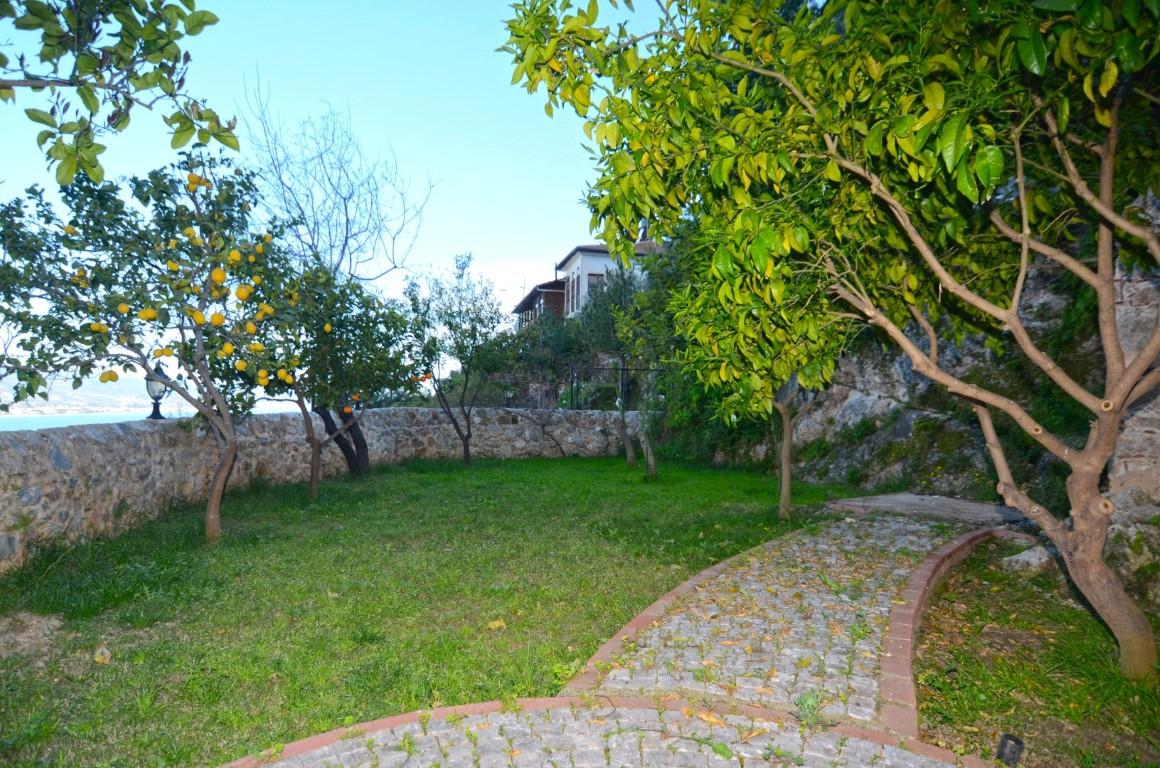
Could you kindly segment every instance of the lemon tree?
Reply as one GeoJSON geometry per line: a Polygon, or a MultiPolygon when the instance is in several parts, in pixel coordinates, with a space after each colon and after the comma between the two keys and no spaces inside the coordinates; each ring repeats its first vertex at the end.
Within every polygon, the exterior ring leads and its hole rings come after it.
{"type": "Polygon", "coordinates": [[[218,445],[218,461],[206,496],[205,531],[207,543],[221,537],[221,499],[238,451],[237,421],[252,409],[258,388],[274,378],[292,384],[291,366],[263,341],[263,329],[277,317],[291,275],[270,233],[251,228],[250,219],[256,200],[253,178],[219,161],[188,155],[179,164],[127,182],[133,200],[127,203],[119,187],[80,176],[62,191],[68,216],[60,218],[38,189],[0,208],[0,321],[16,330],[16,343],[0,361],[15,380],[13,399],[44,397],[50,376],[64,376],[78,388],[90,376],[107,383],[128,374],[159,380],[193,408],[218,445]]]}
{"type": "MultiPolygon", "coordinates": [[[[661,238],[690,218],[712,237],[702,256],[703,287],[689,302],[683,329],[713,355],[726,348],[717,330],[731,324],[735,343],[768,357],[775,377],[786,343],[792,358],[851,317],[881,330],[921,374],[968,402],[978,418],[1004,500],[1036,522],[1058,548],[1077,586],[1117,638],[1122,672],[1133,678],[1155,678],[1157,653],[1152,627],[1102,556],[1114,504],[1101,491],[1100,479],[1116,446],[1125,412],[1159,386],[1160,324],[1139,350],[1125,350],[1117,334],[1116,256],[1154,270],[1160,265],[1160,239],[1136,202],[1160,183],[1157,66],[1160,6],[1155,0],[997,0],[985,3],[909,0],[888,3],[831,0],[816,14],[804,9],[787,22],[777,4],[734,0],[662,0],[623,23],[601,25],[599,1],[522,0],[508,24],[515,82],[547,92],[547,111],[568,106],[582,116],[601,171],[588,196],[595,228],[627,259],[641,219],[661,238]],[[1103,377],[1095,386],[1074,377],[1038,343],[1022,315],[1029,272],[1040,267],[1071,273],[1097,308],[1103,377]],[[963,377],[949,372],[939,351],[946,340],[983,330],[1092,414],[1086,438],[1070,442],[1047,428],[1031,407],[988,387],[986,375],[963,377]],[[1003,418],[1068,467],[1068,509],[1047,509],[1012,474],[994,419],[1003,418]]],[[[717,378],[764,387],[744,366],[722,358],[717,378]]],[[[1065,322],[1061,311],[1044,320],[1065,322]]]]}
{"type": "Polygon", "coordinates": [[[413,378],[417,375],[407,321],[400,303],[384,300],[355,278],[334,274],[328,265],[320,263],[299,273],[292,273],[284,291],[285,307],[274,321],[263,324],[260,334],[278,359],[287,361],[288,369],[269,372],[257,381],[268,397],[294,401],[302,417],[304,432],[311,449],[310,494],[316,495],[321,472],[321,452],[332,441],[342,453],[352,478],[362,476],[369,468],[369,452],[360,424],[367,406],[381,400],[384,394],[414,389],[413,378]],[[324,432],[316,430],[311,413],[323,420],[324,432]]]}

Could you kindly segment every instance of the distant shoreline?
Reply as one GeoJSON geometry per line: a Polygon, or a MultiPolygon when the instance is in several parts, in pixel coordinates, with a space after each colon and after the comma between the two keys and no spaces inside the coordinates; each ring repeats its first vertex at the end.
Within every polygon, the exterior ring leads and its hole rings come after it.
{"type": "Polygon", "coordinates": [[[133,412],[121,412],[119,413],[68,413],[46,414],[0,414],[0,431],[24,431],[104,423],[117,423],[143,420],[149,413],[133,412]]]}

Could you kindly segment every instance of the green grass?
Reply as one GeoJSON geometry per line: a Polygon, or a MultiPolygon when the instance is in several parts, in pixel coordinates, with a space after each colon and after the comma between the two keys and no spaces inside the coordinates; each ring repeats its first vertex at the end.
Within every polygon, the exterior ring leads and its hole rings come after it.
{"type": "MultiPolygon", "coordinates": [[[[666,590],[712,563],[787,531],[776,519],[776,482],[764,474],[664,465],[659,482],[646,484],[620,460],[478,462],[469,472],[449,462],[382,468],[363,482],[331,481],[312,503],[301,486],[255,489],[226,497],[224,541],[210,549],[200,543],[199,509],[184,507],[119,538],[41,554],[20,570],[0,579],[0,615],[18,611],[60,615],[65,623],[47,656],[0,658],[0,765],[211,765],[345,724],[442,704],[551,695],[605,639],[666,590]],[[103,645],[113,654],[110,664],[94,663],[94,652],[103,645]]],[[[800,486],[794,499],[802,505],[822,502],[835,490],[800,486]]]]}
{"type": "Polygon", "coordinates": [[[1119,675],[1117,647],[1110,632],[1078,602],[1057,570],[1030,578],[998,569],[998,560],[1025,547],[992,541],[981,546],[948,580],[923,618],[923,630],[914,666],[923,739],[961,753],[993,758],[1000,732],[1018,734],[1027,745],[1020,768],[1155,766],[1160,758],[1160,690],[1131,683],[1119,675]]]}

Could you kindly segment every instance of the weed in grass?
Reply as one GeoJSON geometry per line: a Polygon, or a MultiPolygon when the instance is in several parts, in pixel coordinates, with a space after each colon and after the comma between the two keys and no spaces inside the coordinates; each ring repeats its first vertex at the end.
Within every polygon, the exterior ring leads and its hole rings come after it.
{"type": "Polygon", "coordinates": [[[414,756],[417,749],[414,739],[410,733],[405,733],[400,743],[398,748],[410,757],[414,756]]]}
{"type": "Polygon", "coordinates": [[[776,766],[789,766],[787,765],[801,766],[805,766],[805,759],[801,754],[787,750],[771,744],[762,754],[763,759],[776,766]]]}
{"type": "Polygon", "coordinates": [[[856,644],[870,635],[871,628],[864,613],[860,611],[855,614],[855,619],[850,625],[848,629],[848,634],[852,644],[856,644]]]}
{"type": "Polygon", "coordinates": [[[801,693],[794,697],[793,702],[795,708],[792,713],[800,722],[804,728],[811,729],[827,725],[827,721],[822,714],[822,709],[824,705],[824,700],[821,691],[815,689],[811,689],[801,693]]]}

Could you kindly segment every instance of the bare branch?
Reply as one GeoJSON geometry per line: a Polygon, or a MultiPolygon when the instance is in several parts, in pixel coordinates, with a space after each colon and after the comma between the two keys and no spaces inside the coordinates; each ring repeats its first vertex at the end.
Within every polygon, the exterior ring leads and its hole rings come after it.
{"type": "Polygon", "coordinates": [[[907,304],[907,307],[913,317],[928,338],[929,346],[928,358],[933,365],[938,366],[938,336],[933,326],[926,316],[915,305],[907,304]]]}
{"type": "Polygon", "coordinates": [[[1014,316],[1018,317],[1019,306],[1027,274],[1029,259],[1030,226],[1021,143],[1021,133],[1020,129],[1014,129],[1013,139],[1016,167],[1017,196],[1021,220],[1021,227],[1018,240],[1020,244],[1020,267],[1013,293],[1011,304],[1011,311],[1014,316]]]}
{"type": "Polygon", "coordinates": [[[985,441],[999,480],[996,490],[1008,505],[1022,512],[1038,524],[1054,543],[1061,544],[1067,536],[1067,527],[1016,485],[988,408],[983,404],[975,403],[973,407],[984,435],[985,441]]]}
{"type": "Polygon", "coordinates": [[[871,324],[883,329],[908,357],[915,370],[944,387],[953,394],[994,407],[1010,416],[1023,430],[1047,450],[1074,468],[1077,458],[1077,452],[1057,437],[1049,432],[1022,407],[1012,400],[973,384],[968,383],[935,366],[914,342],[894,323],[873,305],[859,298],[841,285],[833,287],[834,293],[858,310],[871,324]]]}

